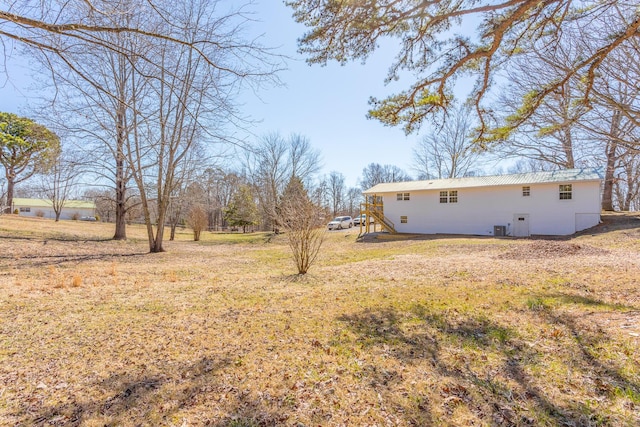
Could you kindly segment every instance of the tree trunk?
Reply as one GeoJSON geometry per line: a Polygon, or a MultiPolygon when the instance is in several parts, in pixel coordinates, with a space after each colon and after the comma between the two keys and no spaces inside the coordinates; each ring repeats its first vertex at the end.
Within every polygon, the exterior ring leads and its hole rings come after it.
{"type": "Polygon", "coordinates": [[[154,240],[150,242],[150,252],[153,253],[157,253],[164,252],[163,244],[164,226],[159,223],[161,222],[158,222],[155,239],[154,240]]]}
{"type": "Polygon", "coordinates": [[[116,158],[115,187],[115,203],[116,207],[115,212],[115,227],[114,240],[126,240],[126,188],[125,165],[125,158],[123,149],[125,141],[124,116],[124,108],[127,108],[121,101],[119,109],[116,119],[116,139],[116,158]]]}
{"type": "Polygon", "coordinates": [[[564,129],[564,133],[565,137],[562,142],[565,155],[566,163],[566,168],[571,169],[575,168],[575,163],[573,151],[573,145],[571,129],[570,127],[564,129]]]}
{"type": "Polygon", "coordinates": [[[633,171],[632,162],[628,162],[626,167],[627,183],[627,192],[624,199],[624,204],[622,209],[625,211],[630,211],[632,201],[636,192],[637,176],[635,180],[633,171]]]}
{"type": "MultiPolygon", "coordinates": [[[[157,219],[156,228],[155,238],[153,238],[153,234],[150,235],[151,238],[149,242],[150,244],[150,253],[157,253],[164,252],[163,245],[164,232],[165,218],[166,206],[163,201],[159,198],[157,202],[157,207],[158,215],[157,219]]],[[[151,224],[150,220],[148,224],[151,224]]]]}
{"type": "Polygon", "coordinates": [[[124,180],[116,178],[116,193],[115,226],[115,233],[113,239],[116,240],[126,240],[126,208],[125,204],[126,196],[126,190],[124,180]]]}
{"type": "Polygon", "coordinates": [[[14,187],[14,181],[13,177],[11,173],[7,173],[6,178],[7,176],[7,195],[6,193],[7,207],[6,212],[9,213],[13,213],[12,210],[13,201],[14,187]]]}
{"type": "Polygon", "coordinates": [[[172,241],[175,239],[175,232],[177,227],[177,223],[172,222],[171,224],[170,231],[170,236],[169,240],[172,241]]]}
{"type": "Polygon", "coordinates": [[[618,133],[619,133],[620,119],[621,114],[619,110],[615,110],[611,120],[610,135],[606,150],[606,165],[602,203],[602,209],[605,211],[614,211],[613,200],[613,191],[615,167],[617,146],[618,146],[617,139],[618,133]]]}

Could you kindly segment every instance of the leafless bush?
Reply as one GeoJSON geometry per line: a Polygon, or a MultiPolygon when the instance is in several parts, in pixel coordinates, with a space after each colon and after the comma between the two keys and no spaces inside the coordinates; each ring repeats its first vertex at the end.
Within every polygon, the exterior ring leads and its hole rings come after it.
{"type": "Polygon", "coordinates": [[[194,235],[194,241],[199,241],[201,232],[207,227],[208,223],[208,218],[207,213],[201,206],[197,205],[192,207],[188,213],[187,220],[188,225],[192,228],[194,235]]]}
{"type": "Polygon", "coordinates": [[[279,221],[286,234],[293,258],[299,274],[306,274],[309,269],[316,259],[325,238],[324,220],[321,216],[321,209],[311,201],[301,181],[293,176],[283,195],[279,208],[279,221]]]}

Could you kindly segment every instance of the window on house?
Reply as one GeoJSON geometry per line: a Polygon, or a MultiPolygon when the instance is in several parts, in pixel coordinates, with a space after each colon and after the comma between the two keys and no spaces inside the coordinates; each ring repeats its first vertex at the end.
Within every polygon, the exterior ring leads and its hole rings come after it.
{"type": "Polygon", "coordinates": [[[397,200],[400,201],[404,200],[406,201],[410,200],[410,193],[397,193],[397,200]]]}
{"type": "Polygon", "coordinates": [[[30,212],[30,207],[20,207],[19,211],[22,212],[30,212]]]}
{"type": "Polygon", "coordinates": [[[530,196],[530,186],[523,186],[522,189],[522,195],[523,197],[527,197],[530,196]]]}
{"type": "Polygon", "coordinates": [[[572,198],[572,185],[570,184],[562,184],[564,185],[559,185],[559,199],[562,200],[571,200],[572,198]]]}
{"type": "Polygon", "coordinates": [[[458,201],[458,191],[456,190],[452,190],[450,191],[440,191],[440,203],[457,203],[458,201]]]}
{"type": "Polygon", "coordinates": [[[401,216],[400,218],[400,222],[404,224],[406,224],[408,221],[408,217],[406,216],[401,216]]]}

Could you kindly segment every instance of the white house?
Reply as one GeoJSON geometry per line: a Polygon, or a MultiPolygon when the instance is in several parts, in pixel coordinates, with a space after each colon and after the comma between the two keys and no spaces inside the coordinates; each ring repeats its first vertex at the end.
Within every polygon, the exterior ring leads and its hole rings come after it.
{"type": "Polygon", "coordinates": [[[417,181],[378,184],[363,193],[383,202],[383,215],[398,232],[428,234],[442,233],[451,234],[523,236],[536,235],[568,235],[597,225],[600,221],[602,176],[596,169],[570,169],[561,171],[417,181]]]}
{"type": "MultiPolygon", "coordinates": [[[[18,215],[25,216],[50,218],[55,219],[55,214],[51,200],[44,199],[13,198],[11,213],[18,211],[18,215]]],[[[74,200],[66,200],[61,211],[60,219],[64,220],[79,219],[85,217],[95,217],[96,207],[95,202],[90,202],[74,200]]]]}

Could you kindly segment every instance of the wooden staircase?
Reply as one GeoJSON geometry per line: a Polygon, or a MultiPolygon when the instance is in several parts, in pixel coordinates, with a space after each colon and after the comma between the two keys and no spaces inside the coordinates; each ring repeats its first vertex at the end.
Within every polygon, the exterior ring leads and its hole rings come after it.
{"type": "Polygon", "coordinates": [[[394,223],[384,215],[383,204],[381,200],[375,200],[372,202],[361,203],[360,208],[361,215],[366,213],[367,219],[364,224],[360,222],[360,234],[374,232],[376,232],[376,226],[379,224],[382,230],[385,230],[392,234],[397,234],[394,223]],[[373,223],[368,219],[373,218],[373,223]]]}

